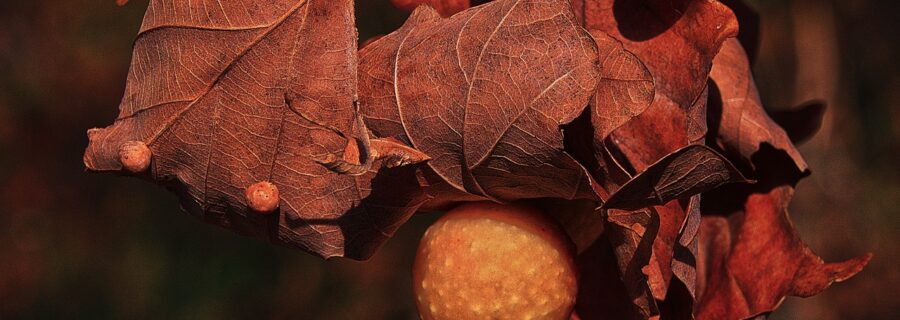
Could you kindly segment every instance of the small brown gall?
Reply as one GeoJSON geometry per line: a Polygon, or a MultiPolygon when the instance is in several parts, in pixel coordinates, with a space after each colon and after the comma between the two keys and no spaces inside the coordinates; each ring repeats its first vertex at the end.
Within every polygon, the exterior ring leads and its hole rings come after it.
{"type": "Polygon", "coordinates": [[[450,211],[430,227],[421,240],[413,268],[413,283],[421,319],[570,319],[577,292],[577,273],[574,258],[574,246],[555,220],[549,218],[536,208],[522,205],[504,205],[486,202],[463,204],[450,211]]]}
{"type": "Polygon", "coordinates": [[[122,144],[119,149],[119,160],[124,169],[132,173],[140,173],[146,171],[150,164],[152,152],[145,143],[138,141],[129,141],[122,144]]]}
{"type": "Polygon", "coordinates": [[[268,213],[274,211],[278,206],[280,200],[278,188],[273,183],[266,181],[260,181],[246,188],[245,195],[248,207],[252,210],[259,213],[268,213]]]}

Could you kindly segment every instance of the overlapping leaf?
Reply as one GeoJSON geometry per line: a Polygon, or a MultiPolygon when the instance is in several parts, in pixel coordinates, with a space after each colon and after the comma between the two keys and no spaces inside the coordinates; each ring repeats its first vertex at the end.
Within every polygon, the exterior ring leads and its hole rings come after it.
{"type": "MultiPolygon", "coordinates": [[[[638,246],[639,240],[614,242],[621,266],[637,266],[641,272],[632,272],[633,268],[620,270],[629,292],[645,318],[658,313],[654,297],[664,299],[671,277],[673,250],[681,250],[678,241],[689,214],[684,207],[671,200],[690,196],[734,179],[738,176],[723,170],[682,179],[687,183],[676,188],[687,192],[664,197],[657,191],[661,176],[678,177],[677,172],[663,164],[652,170],[653,165],[677,150],[703,141],[706,130],[706,83],[712,60],[724,40],[735,35],[737,23],[733,14],[726,6],[714,1],[641,1],[583,0],[573,2],[573,7],[587,29],[602,31],[615,38],[645,66],[652,77],[654,88],[652,99],[644,111],[630,114],[633,118],[616,126],[606,137],[604,130],[595,131],[595,141],[605,139],[595,145],[596,159],[606,159],[600,168],[617,168],[630,171],[629,177],[641,172],[633,182],[621,181],[606,186],[622,186],[623,192],[611,197],[613,207],[633,200],[632,208],[655,205],[649,213],[657,216],[657,232],[649,240],[652,245],[638,246]],[[711,177],[722,177],[721,181],[695,189],[688,186],[711,177]]],[[[611,228],[609,237],[622,239],[640,239],[650,225],[620,224],[619,228],[611,228]]],[[[693,278],[679,261],[681,281],[692,282],[693,278]]],[[[712,151],[707,159],[726,164],[719,168],[729,168],[730,164],[712,151]]],[[[682,167],[682,173],[692,173],[688,167],[704,168],[702,157],[687,167],[682,167]]],[[[641,95],[619,95],[623,98],[633,98],[641,95]]],[[[608,106],[597,104],[591,111],[608,106]]],[[[610,219],[615,224],[614,216],[611,210],[610,219]]],[[[687,152],[696,156],[701,153],[687,152]]]]}
{"type": "Polygon", "coordinates": [[[595,148],[610,135],[613,131],[645,111],[650,105],[655,94],[655,88],[653,76],[643,63],[633,54],[625,49],[620,41],[601,31],[593,30],[591,34],[597,44],[601,54],[601,79],[591,103],[591,109],[592,113],[591,122],[594,132],[594,140],[595,148]]]}
{"type": "Polygon", "coordinates": [[[360,77],[361,101],[367,122],[375,134],[382,137],[397,136],[432,157],[427,166],[453,188],[469,194],[505,201],[526,198],[549,197],[569,199],[594,197],[589,177],[584,168],[564,151],[560,126],[571,121],[583,110],[598,84],[597,48],[589,36],[579,28],[564,1],[502,0],[479,6],[444,19],[429,7],[420,7],[398,31],[366,46],[361,52],[360,77]]]}
{"type": "Polygon", "coordinates": [[[612,194],[603,206],[610,208],[638,209],[646,206],[663,205],[671,201],[684,198],[710,190],[714,189],[724,184],[747,181],[729,161],[710,148],[702,145],[690,145],[671,154],[654,164],[637,176],[631,179],[612,194]]]}
{"type": "Polygon", "coordinates": [[[786,209],[794,190],[791,186],[779,183],[773,177],[755,186],[727,188],[709,195],[702,209],[705,215],[702,222],[698,276],[699,292],[696,313],[697,319],[741,319],[767,313],[777,308],[787,295],[806,297],[815,295],[828,287],[832,282],[845,280],[860,271],[871,258],[870,254],[839,263],[825,263],[801,241],[789,218],[786,209]]]}
{"type": "Polygon", "coordinates": [[[581,286],[576,311],[581,318],[690,318],[692,309],[700,319],[745,318],[771,312],[786,295],[809,296],[858,272],[871,256],[826,265],[801,242],[785,211],[794,186],[809,170],[792,143],[808,138],[817,129],[824,107],[816,103],[768,118],[759,101],[746,53],[735,38],[738,20],[750,27],[740,40],[754,47],[757,17],[739,1],[685,0],[497,0],[481,6],[466,0],[396,0],[392,3],[407,11],[423,3],[400,29],[366,45],[357,58],[352,1],[286,0],[267,2],[153,1],[150,5],[137,40],[126,92],[116,122],[107,129],[92,129],[84,164],[93,171],[120,171],[119,147],[134,140],[150,146],[154,160],[145,176],[178,191],[187,210],[214,224],[326,256],[369,257],[416,209],[443,210],[463,201],[529,199],[540,207],[561,209],[558,215],[580,250],[581,286]],[[258,181],[272,181],[281,191],[280,211],[269,215],[248,212],[243,189],[258,181]],[[702,195],[698,195],[731,182],[744,182],[702,195]],[[751,184],[731,162],[759,182],[751,184]]]}
{"type": "MultiPolygon", "coordinates": [[[[151,1],[134,47],[134,54],[119,117],[111,127],[89,131],[91,141],[85,154],[85,165],[91,170],[102,171],[119,170],[118,149],[125,141],[141,141],[150,147],[154,158],[148,176],[180,192],[185,209],[209,222],[247,234],[296,247],[324,256],[366,257],[414,211],[421,196],[419,190],[398,188],[389,194],[377,188],[380,179],[342,175],[330,171],[319,162],[341,158],[347,143],[368,145],[368,135],[356,117],[356,38],[351,1],[284,0],[267,3],[200,1],[151,1]],[[248,212],[243,194],[246,187],[258,181],[271,181],[281,190],[280,213],[266,216],[248,212]]],[[[415,175],[406,175],[407,185],[395,181],[390,184],[415,186],[415,175]]]]}
{"type": "Polygon", "coordinates": [[[644,0],[638,1],[583,0],[572,2],[576,12],[581,12],[586,29],[603,31],[621,41],[624,47],[644,63],[654,80],[655,92],[651,105],[645,111],[612,134],[617,146],[638,172],[655,161],[684,146],[701,141],[706,131],[704,90],[713,58],[724,40],[737,34],[737,22],[732,12],[725,6],[715,1],[691,0],[644,0]]]}
{"type": "Polygon", "coordinates": [[[755,185],[737,185],[717,190],[705,196],[701,210],[703,214],[698,265],[698,303],[695,310],[699,319],[746,318],[770,312],[778,306],[786,295],[811,296],[823,290],[833,282],[847,279],[861,270],[872,256],[866,255],[840,263],[826,264],[801,241],[788,216],[787,207],[793,192],[793,187],[806,169],[806,165],[786,133],[768,117],[761,105],[749,67],[749,62],[739,42],[730,39],[716,58],[711,75],[720,93],[709,104],[721,112],[711,111],[712,136],[716,137],[716,141],[732,158],[745,164],[759,180],[755,185]]]}

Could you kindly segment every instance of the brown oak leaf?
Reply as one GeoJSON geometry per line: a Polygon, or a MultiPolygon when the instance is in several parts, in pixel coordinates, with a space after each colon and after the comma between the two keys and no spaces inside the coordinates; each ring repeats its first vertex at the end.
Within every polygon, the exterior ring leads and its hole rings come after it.
{"type": "MultiPolygon", "coordinates": [[[[727,186],[704,195],[701,210],[703,215],[700,235],[698,267],[698,298],[694,313],[698,319],[746,318],[763,316],[778,307],[786,295],[806,297],[819,293],[833,282],[845,280],[860,271],[871,258],[871,253],[840,263],[825,263],[803,243],[788,216],[787,207],[793,194],[794,186],[808,171],[805,162],[784,130],[768,117],[760,102],[746,54],[738,40],[728,40],[715,60],[711,76],[717,90],[710,97],[710,138],[734,160],[742,165],[758,179],[758,183],[727,186]]],[[[811,135],[814,131],[809,124],[824,108],[813,102],[811,116],[802,116],[803,136],[811,135]]]]}
{"type": "MultiPolygon", "coordinates": [[[[396,148],[375,151],[356,109],[356,67],[357,53],[352,1],[285,0],[268,3],[151,1],[134,47],[134,55],[119,116],[110,128],[89,130],[90,143],[83,159],[88,170],[115,171],[122,169],[117,150],[129,140],[145,144],[152,153],[152,164],[146,176],[179,192],[184,209],[210,222],[236,231],[302,249],[324,257],[341,256],[365,258],[410,215],[425,198],[417,187],[415,172],[398,173],[389,183],[371,172],[379,154],[396,160],[396,148]],[[267,215],[249,212],[243,189],[259,181],[271,181],[280,192],[279,212],[267,215]],[[343,152],[349,144],[361,146],[357,159],[343,152]],[[390,194],[375,187],[380,184],[397,185],[390,194]],[[325,167],[354,174],[344,176],[325,167]]],[[[393,146],[390,140],[379,144],[393,146]]]]}
{"type": "MultiPolygon", "coordinates": [[[[643,270],[655,299],[665,300],[673,273],[687,285],[686,290],[692,295],[695,291],[694,273],[697,231],[700,219],[699,208],[699,193],[707,191],[728,183],[748,182],[726,159],[708,147],[697,145],[690,145],[665,157],[626,183],[612,194],[603,206],[607,208],[622,208],[639,211],[645,207],[650,207],[650,213],[658,215],[659,224],[652,247],[643,247],[644,251],[652,248],[652,253],[634,254],[629,258],[623,255],[622,259],[630,259],[631,263],[640,265],[651,264],[643,270]],[[687,201],[675,201],[683,198],[687,201]],[[635,257],[644,258],[636,261],[635,257]]],[[[623,232],[636,235],[633,225],[623,225],[610,231],[614,233],[623,232]]],[[[638,250],[643,249],[623,242],[624,248],[617,248],[621,251],[638,250]]],[[[640,228],[647,229],[648,225],[641,225],[640,228]]],[[[611,221],[613,216],[610,212],[611,221]]]]}
{"type": "Polygon", "coordinates": [[[636,307],[633,311],[641,320],[659,316],[659,310],[654,297],[653,288],[650,284],[650,276],[659,273],[646,269],[649,265],[652,269],[656,264],[651,265],[651,258],[655,240],[660,229],[660,216],[654,207],[635,210],[623,210],[613,209],[607,210],[608,219],[607,230],[607,237],[613,246],[621,278],[631,302],[636,307]]]}
{"type": "Polygon", "coordinates": [[[702,141],[706,129],[704,93],[712,60],[725,40],[737,34],[737,22],[735,16],[727,7],[716,1],[694,0],[651,0],[629,1],[599,0],[582,0],[573,2],[574,9],[581,14],[586,29],[603,31],[622,42],[623,46],[644,63],[654,80],[655,92],[653,99],[647,110],[613,132],[612,137],[617,146],[637,171],[641,171],[653,162],[686,145],[702,141]]]}
{"type": "Polygon", "coordinates": [[[601,31],[593,30],[591,34],[599,49],[601,68],[600,80],[590,106],[581,117],[566,127],[566,148],[592,173],[595,180],[601,188],[601,198],[606,199],[609,192],[617,189],[631,177],[612,154],[611,147],[607,143],[607,139],[612,132],[646,110],[654,97],[654,86],[652,77],[642,62],[630,52],[624,49],[621,42],[601,31]]]}
{"type": "Polygon", "coordinates": [[[689,145],[669,155],[655,163],[639,174],[631,179],[612,194],[603,206],[607,208],[632,209],[637,209],[648,206],[663,205],[673,200],[682,199],[711,190],[728,183],[743,182],[748,182],[735,167],[726,159],[711,148],[701,145],[689,145]]]}
{"type": "Polygon", "coordinates": [[[787,207],[794,190],[781,173],[773,172],[756,185],[736,185],[721,189],[704,196],[702,225],[698,264],[698,299],[694,314],[699,319],[744,319],[771,312],[789,295],[804,297],[815,295],[825,289],[833,282],[843,281],[859,272],[872,257],[868,254],[839,263],[825,263],[801,241],[788,216],[787,207]]]}
{"type": "Polygon", "coordinates": [[[645,111],[652,102],[655,92],[654,80],[649,70],[635,55],[625,49],[620,41],[601,31],[593,30],[591,34],[598,46],[600,54],[601,72],[601,79],[591,103],[591,109],[592,113],[591,122],[594,132],[594,141],[595,147],[609,136],[613,131],[645,111]]]}
{"type": "MultiPolygon", "coordinates": [[[[596,150],[598,159],[608,159],[602,168],[620,168],[629,172],[629,176],[638,175],[673,152],[690,145],[702,143],[706,132],[706,84],[712,60],[724,40],[737,34],[737,22],[733,13],[725,6],[715,1],[690,0],[670,1],[638,1],[582,0],[571,3],[587,29],[605,32],[621,42],[623,47],[643,63],[652,77],[655,88],[651,102],[645,110],[614,130],[596,150]]],[[[637,246],[638,240],[614,243],[620,247],[615,250],[620,263],[643,264],[649,268],[644,274],[621,269],[623,279],[643,317],[651,317],[657,313],[655,298],[665,298],[671,271],[665,261],[650,264],[650,258],[662,260],[675,255],[671,252],[657,252],[653,250],[683,250],[677,241],[690,214],[683,208],[675,209],[661,205],[654,208],[649,214],[659,216],[662,211],[667,219],[658,218],[658,231],[671,233],[644,240],[657,245],[637,246]],[[654,275],[650,282],[656,283],[645,290],[647,274],[654,275]],[[628,277],[644,278],[644,284],[639,280],[628,277]]],[[[609,236],[613,238],[634,238],[641,234],[634,228],[647,229],[652,226],[631,224],[609,229],[609,236]]],[[[693,287],[692,278],[684,269],[678,269],[687,287],[693,287]]],[[[606,188],[624,185],[626,181],[605,184],[606,188]]],[[[634,182],[635,185],[646,187],[655,183],[634,182]]],[[[652,172],[638,181],[654,176],[652,172]]],[[[678,197],[690,197],[689,192],[678,197]]],[[[719,156],[717,161],[728,162],[719,156]]],[[[689,254],[692,248],[685,248],[689,254]]],[[[700,192],[706,189],[695,189],[700,192]]]]}
{"type": "Polygon", "coordinates": [[[573,120],[586,106],[596,87],[598,79],[597,47],[588,34],[578,27],[565,1],[502,0],[475,7],[448,18],[442,18],[430,7],[419,7],[399,30],[368,45],[360,53],[360,100],[367,123],[375,135],[381,137],[399,137],[432,158],[426,165],[432,172],[458,191],[499,201],[544,197],[570,199],[595,197],[588,174],[578,162],[563,150],[563,137],[559,127],[573,120]]]}

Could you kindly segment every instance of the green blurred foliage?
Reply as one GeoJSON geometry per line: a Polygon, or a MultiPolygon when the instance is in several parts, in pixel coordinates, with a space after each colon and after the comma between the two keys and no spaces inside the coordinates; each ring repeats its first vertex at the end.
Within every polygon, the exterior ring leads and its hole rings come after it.
{"type": "MultiPolygon", "coordinates": [[[[85,173],[81,161],[88,128],[105,125],[114,120],[129,62],[131,46],[147,1],[134,1],[121,9],[111,0],[0,1],[0,305],[0,318],[210,318],[416,319],[409,274],[418,239],[435,215],[417,215],[370,262],[324,261],[301,252],[273,246],[205,225],[180,211],[174,195],[141,180],[85,173]]],[[[829,100],[829,111],[822,133],[801,148],[815,173],[800,184],[792,208],[795,224],[811,247],[828,260],[844,259],[871,250],[877,256],[859,276],[810,299],[789,298],[775,319],[900,319],[893,291],[900,286],[900,248],[896,231],[900,194],[900,75],[895,58],[900,55],[898,4],[890,0],[750,1],[762,14],[761,50],[755,69],[763,99],[772,108],[790,106],[814,97],[829,100]]],[[[405,14],[387,8],[385,0],[367,0],[357,3],[361,39],[390,32],[401,24],[405,14]]]]}

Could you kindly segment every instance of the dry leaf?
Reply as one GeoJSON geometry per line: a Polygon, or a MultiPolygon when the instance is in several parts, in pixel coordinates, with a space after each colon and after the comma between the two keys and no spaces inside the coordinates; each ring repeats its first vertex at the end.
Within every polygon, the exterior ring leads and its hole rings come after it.
{"type": "Polygon", "coordinates": [[[870,254],[839,263],[825,263],[801,241],[787,214],[787,207],[794,189],[775,177],[766,177],[757,185],[727,187],[706,196],[702,207],[703,217],[698,264],[699,295],[695,312],[697,319],[743,319],[773,311],[789,295],[805,297],[817,294],[829,286],[832,282],[845,280],[860,271],[871,258],[870,254]]]}
{"type": "MultiPolygon", "coordinates": [[[[587,29],[605,32],[615,38],[645,66],[652,77],[655,88],[649,107],[629,121],[615,129],[603,143],[595,143],[595,154],[603,174],[621,169],[633,175],[643,172],[668,155],[688,145],[702,143],[706,132],[706,83],[713,58],[724,40],[737,34],[737,22],[732,12],[725,6],[715,1],[648,1],[581,0],[571,3],[587,29]]],[[[623,269],[622,275],[632,299],[640,309],[643,317],[655,316],[658,312],[654,297],[664,298],[672,272],[667,262],[680,244],[675,243],[689,214],[682,209],[674,210],[661,205],[647,214],[658,216],[658,231],[666,234],[644,239],[640,229],[649,230],[653,225],[620,224],[618,228],[609,228],[609,236],[614,239],[631,239],[631,241],[613,241],[620,264],[629,263],[641,269],[648,267],[646,274],[623,269]],[[658,261],[649,266],[651,258],[658,261]],[[654,282],[647,286],[646,280],[654,282]]],[[[613,206],[639,185],[645,195],[654,190],[651,177],[661,177],[651,171],[628,187],[621,196],[612,195],[613,206]]],[[[694,286],[689,272],[681,264],[678,271],[689,288],[694,286]]],[[[704,175],[710,177],[732,177],[728,170],[704,175]]],[[[607,188],[628,184],[623,181],[603,184],[607,188]]],[[[672,198],[657,197],[655,204],[665,204],[672,198]]],[[[700,181],[685,179],[686,186],[700,181]]],[[[627,215],[633,215],[644,211],[640,209],[627,215]]],[[[689,192],[677,197],[690,197],[689,192]]],[[[611,223],[615,215],[610,211],[611,223]]],[[[715,160],[726,164],[728,160],[715,160]]],[[[705,191],[699,187],[696,192],[705,191]]]]}
{"type": "MultiPolygon", "coordinates": [[[[343,175],[330,171],[322,164],[340,159],[348,143],[369,147],[369,138],[356,113],[356,39],[351,1],[310,0],[306,1],[283,1],[245,6],[241,3],[174,2],[175,6],[152,0],[137,39],[125,94],[116,123],[105,129],[92,129],[84,164],[93,171],[120,171],[118,149],[127,141],[139,141],[152,149],[152,166],[147,176],[179,192],[184,208],[205,220],[245,234],[304,249],[324,257],[339,256],[366,258],[425,199],[417,187],[414,173],[390,182],[378,178],[343,175]],[[248,211],[243,189],[259,181],[270,181],[280,190],[280,214],[262,215],[248,211]],[[386,183],[399,186],[388,195],[376,186],[386,183]]],[[[374,153],[368,150],[361,165],[344,167],[361,175],[371,167],[374,153]]]]}
{"type": "Polygon", "coordinates": [[[794,146],[785,131],[769,118],[761,104],[760,100],[745,52],[737,40],[731,39],[724,44],[721,51],[715,60],[710,76],[718,94],[711,94],[710,99],[710,115],[711,133],[715,134],[716,143],[737,163],[745,167],[750,171],[757,169],[751,159],[765,143],[785,153],[792,159],[796,172],[791,174],[797,179],[808,174],[808,166],[794,146]]]}
{"type": "Polygon", "coordinates": [[[785,211],[795,185],[809,170],[793,143],[808,139],[820,126],[825,104],[815,102],[768,116],[761,104],[742,43],[755,52],[759,17],[739,0],[500,0],[491,2],[460,0],[391,0],[396,7],[414,12],[398,31],[369,39],[358,53],[352,1],[301,0],[243,4],[152,0],[134,47],[134,56],[119,116],[110,128],[90,130],[85,165],[92,171],[115,171],[149,178],[178,192],[186,209],[210,223],[324,256],[368,257],[416,211],[445,210],[461,202],[485,200],[503,202],[521,200],[553,212],[578,247],[581,284],[575,318],[730,318],[765,316],[787,295],[809,296],[858,272],[872,256],[826,265],[800,240],[785,211]],[[736,39],[738,20],[744,30],[736,39]]]}
{"type": "Polygon", "coordinates": [[[738,21],[740,28],[737,38],[746,50],[751,64],[755,61],[759,46],[760,28],[760,16],[754,9],[746,4],[744,0],[721,0],[719,1],[729,7],[734,13],[738,21]]]}
{"type": "Polygon", "coordinates": [[[607,236],[613,246],[621,279],[640,319],[648,319],[659,315],[659,310],[652,291],[649,276],[652,272],[646,269],[651,262],[654,241],[660,229],[660,215],[652,208],[644,208],[631,211],[612,209],[608,210],[607,236]]]}
{"type": "Polygon", "coordinates": [[[370,44],[361,51],[360,77],[361,101],[367,122],[377,137],[398,136],[431,157],[427,167],[458,191],[501,201],[541,197],[570,199],[595,197],[585,168],[564,151],[560,126],[573,120],[585,107],[598,82],[597,49],[590,37],[574,23],[574,18],[563,1],[503,0],[491,2],[443,19],[432,8],[420,7],[398,31],[370,44]]]}
{"type": "Polygon", "coordinates": [[[724,184],[747,181],[729,161],[710,148],[702,145],[690,145],[671,154],[651,165],[644,171],[633,178],[612,194],[604,205],[605,208],[631,209],[664,204],[673,200],[686,198],[707,191],[714,189],[724,184]]]}
{"type": "MultiPolygon", "coordinates": [[[[745,165],[759,180],[756,184],[727,186],[704,195],[701,211],[703,215],[698,264],[698,299],[694,314],[700,319],[746,318],[762,315],[774,310],[787,295],[806,297],[819,293],[833,282],[845,280],[860,271],[871,258],[869,254],[840,263],[826,264],[801,241],[788,216],[787,207],[793,193],[793,187],[808,171],[806,164],[783,129],[768,117],[760,102],[745,53],[737,40],[728,40],[715,60],[711,77],[719,93],[710,95],[710,137],[734,159],[745,165]]],[[[812,115],[801,122],[809,123],[812,115]]],[[[805,132],[815,132],[806,128],[805,132]]]]}
{"type": "Polygon", "coordinates": [[[655,89],[652,76],[644,64],[632,53],[624,49],[621,42],[603,32],[595,30],[590,32],[598,46],[600,54],[601,74],[601,79],[591,104],[592,117],[591,122],[594,132],[594,140],[595,146],[602,142],[616,129],[642,113],[648,108],[652,101],[655,89]]]}
{"type": "Polygon", "coordinates": [[[572,2],[576,12],[581,12],[586,29],[603,31],[622,42],[625,49],[631,52],[644,63],[653,78],[655,86],[655,95],[648,109],[629,123],[614,131],[611,138],[637,171],[641,171],[653,162],[686,145],[702,141],[706,130],[704,90],[712,60],[724,40],[737,34],[737,22],[732,12],[725,6],[715,1],[693,0],[664,1],[660,0],[626,1],[600,0],[582,0],[572,2]]]}

